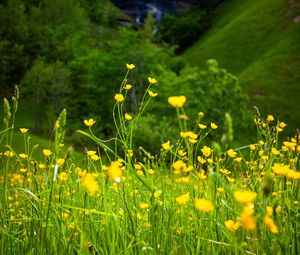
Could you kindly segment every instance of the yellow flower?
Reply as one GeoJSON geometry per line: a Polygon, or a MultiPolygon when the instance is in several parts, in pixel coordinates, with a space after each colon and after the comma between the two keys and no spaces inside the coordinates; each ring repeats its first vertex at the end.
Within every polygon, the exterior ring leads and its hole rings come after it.
{"type": "Polygon", "coordinates": [[[225,189],[222,187],[218,187],[217,190],[219,193],[225,193],[225,189]]]}
{"type": "Polygon", "coordinates": [[[157,93],[155,93],[150,90],[148,90],[148,93],[150,97],[155,97],[159,94],[157,93]]]}
{"type": "Polygon", "coordinates": [[[199,123],[198,126],[200,129],[205,129],[207,126],[203,124],[199,123]]]}
{"type": "Polygon", "coordinates": [[[280,150],[279,152],[276,148],[272,147],[271,149],[271,153],[274,155],[280,155],[280,150]]]}
{"type": "Polygon", "coordinates": [[[272,218],[268,216],[265,216],[264,218],[264,222],[269,230],[273,233],[278,233],[279,231],[277,226],[274,222],[272,218]]]}
{"type": "Polygon", "coordinates": [[[232,172],[226,169],[220,168],[219,170],[222,174],[227,175],[231,173],[232,172]]]}
{"type": "Polygon", "coordinates": [[[184,150],[179,150],[178,153],[179,156],[182,157],[186,156],[186,152],[182,151],[184,150]]]}
{"type": "Polygon", "coordinates": [[[18,170],[22,173],[26,173],[27,171],[27,169],[25,168],[21,168],[18,170]]]}
{"type": "Polygon", "coordinates": [[[133,64],[128,64],[127,62],[126,66],[128,70],[131,70],[135,68],[135,65],[133,64]]]}
{"type": "Polygon", "coordinates": [[[205,146],[201,149],[201,150],[203,154],[205,157],[209,157],[211,155],[212,151],[209,147],[205,146]]]}
{"type": "Polygon", "coordinates": [[[199,112],[198,113],[199,118],[203,118],[205,116],[204,112],[201,111],[199,112]]]}
{"type": "Polygon", "coordinates": [[[127,151],[127,155],[128,157],[132,157],[133,155],[133,150],[132,149],[128,149],[127,151]]]}
{"type": "Polygon", "coordinates": [[[271,115],[267,115],[267,121],[270,122],[274,121],[274,117],[271,115]]]}
{"type": "Polygon", "coordinates": [[[197,156],[197,161],[201,164],[207,163],[206,162],[206,160],[200,156],[197,156]]]}
{"type": "Polygon", "coordinates": [[[132,87],[132,85],[130,84],[126,84],[124,87],[125,90],[130,90],[132,87]]]}
{"type": "Polygon", "coordinates": [[[15,155],[14,154],[12,151],[5,151],[4,154],[6,157],[11,158],[15,155]]]}
{"type": "Polygon", "coordinates": [[[152,175],[156,173],[155,172],[153,169],[149,169],[148,172],[148,174],[152,175]]]}
{"type": "Polygon", "coordinates": [[[129,114],[125,113],[125,120],[129,121],[132,120],[132,116],[129,114]]]}
{"type": "Polygon", "coordinates": [[[174,171],[174,174],[180,174],[182,172],[186,173],[192,170],[193,170],[193,166],[187,166],[187,164],[186,164],[181,160],[177,160],[179,161],[174,162],[172,166],[174,171]]]}
{"type": "Polygon", "coordinates": [[[244,229],[248,230],[252,230],[256,228],[256,223],[254,218],[252,214],[252,211],[247,210],[249,209],[244,209],[242,213],[240,214],[239,221],[244,229]]]}
{"type": "Polygon", "coordinates": [[[29,156],[26,154],[22,153],[18,155],[20,156],[19,157],[23,159],[25,159],[29,156]]]}
{"type": "Polygon", "coordinates": [[[111,179],[117,182],[120,182],[121,181],[122,173],[121,166],[122,164],[118,161],[114,161],[112,162],[111,163],[111,164],[108,169],[108,174],[111,179]]]}
{"type": "Polygon", "coordinates": [[[280,175],[287,176],[288,172],[290,171],[290,167],[287,165],[286,165],[279,163],[275,163],[273,167],[272,168],[273,172],[276,174],[280,175]]]}
{"type": "Polygon", "coordinates": [[[179,205],[183,205],[187,203],[189,200],[189,193],[185,193],[187,194],[184,194],[178,197],[176,197],[176,201],[179,205]]]}
{"type": "Polygon", "coordinates": [[[214,208],[214,207],[211,201],[204,199],[196,199],[195,203],[195,207],[200,211],[203,212],[209,212],[213,210],[214,208]]]}
{"type": "Polygon", "coordinates": [[[88,150],[87,153],[88,156],[91,156],[96,154],[96,151],[94,151],[88,150]]]}
{"type": "Polygon", "coordinates": [[[56,162],[59,166],[61,166],[65,163],[65,159],[62,158],[58,158],[56,162]]]}
{"type": "Polygon", "coordinates": [[[99,187],[97,182],[95,180],[93,174],[89,173],[86,173],[81,179],[81,181],[82,185],[91,196],[93,196],[99,191],[99,187]]]}
{"type": "Polygon", "coordinates": [[[27,133],[29,129],[25,128],[20,128],[20,132],[23,134],[26,134],[27,133]]]}
{"type": "Polygon", "coordinates": [[[215,123],[211,123],[211,125],[210,125],[212,129],[217,129],[218,127],[215,123]]]}
{"type": "Polygon", "coordinates": [[[180,136],[183,138],[197,139],[198,135],[197,137],[197,134],[196,134],[191,131],[188,131],[184,132],[180,132],[180,136]]]}
{"type": "Polygon", "coordinates": [[[114,98],[115,98],[116,101],[120,103],[124,101],[125,98],[124,97],[122,94],[115,94],[114,98]]]}
{"type": "Polygon", "coordinates": [[[164,143],[163,142],[162,146],[165,151],[166,151],[170,150],[171,146],[170,145],[170,141],[168,141],[164,143]]]}
{"type": "Polygon", "coordinates": [[[191,138],[189,138],[189,143],[193,144],[197,143],[198,140],[191,138]]]}
{"type": "Polygon", "coordinates": [[[227,152],[227,155],[231,158],[232,158],[236,157],[237,153],[237,151],[236,153],[233,149],[229,149],[227,152]]]}
{"type": "Polygon", "coordinates": [[[184,96],[172,96],[168,98],[168,102],[172,107],[176,108],[181,107],[185,104],[186,100],[186,97],[184,96]]]}
{"type": "Polygon", "coordinates": [[[47,157],[49,157],[52,153],[53,152],[49,149],[43,149],[43,154],[47,157]]]}
{"type": "Polygon", "coordinates": [[[273,214],[273,208],[270,206],[266,206],[266,211],[268,216],[271,217],[273,214]]]}
{"type": "Polygon", "coordinates": [[[85,120],[83,121],[86,126],[89,127],[93,126],[94,125],[96,121],[92,120],[94,119],[88,119],[90,120],[85,120]]]}
{"type": "Polygon", "coordinates": [[[64,182],[66,182],[68,178],[68,174],[65,172],[61,172],[58,176],[59,181],[64,182]]]}
{"type": "Polygon", "coordinates": [[[234,194],[235,199],[241,204],[245,206],[249,205],[250,203],[254,201],[257,195],[257,193],[252,191],[235,191],[234,194]]]}
{"type": "Polygon", "coordinates": [[[148,77],[148,81],[150,84],[154,84],[158,82],[157,81],[155,78],[148,77]]]}
{"type": "Polygon", "coordinates": [[[92,155],[91,154],[91,159],[95,161],[99,160],[101,158],[96,154],[92,155]]]}
{"type": "Polygon", "coordinates": [[[250,148],[251,152],[252,151],[256,149],[256,146],[253,144],[251,144],[249,148],[250,148]]]}
{"type": "Polygon", "coordinates": [[[139,206],[140,209],[149,209],[150,207],[151,206],[147,203],[140,203],[139,206]]]}
{"type": "Polygon", "coordinates": [[[284,128],[288,125],[287,124],[283,122],[280,122],[278,126],[279,126],[279,128],[283,129],[284,128]]]}
{"type": "Polygon", "coordinates": [[[45,169],[46,167],[46,165],[44,164],[40,164],[37,166],[41,169],[45,169]]]}
{"type": "Polygon", "coordinates": [[[238,221],[234,222],[233,220],[227,220],[226,222],[225,220],[225,224],[224,222],[226,228],[230,231],[233,232],[237,230],[240,226],[240,222],[238,221]]]}
{"type": "Polygon", "coordinates": [[[242,161],[242,157],[238,157],[233,160],[233,161],[237,163],[240,163],[242,161]]]}
{"type": "Polygon", "coordinates": [[[84,120],[84,124],[88,127],[89,127],[93,126],[96,121],[92,120],[94,119],[90,119],[88,120],[84,120]]]}

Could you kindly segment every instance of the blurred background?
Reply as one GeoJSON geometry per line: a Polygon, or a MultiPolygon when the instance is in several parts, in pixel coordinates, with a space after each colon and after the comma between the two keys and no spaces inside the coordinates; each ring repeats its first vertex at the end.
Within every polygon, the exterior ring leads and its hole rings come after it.
{"type": "Polygon", "coordinates": [[[225,122],[225,114],[229,113],[233,121],[235,141],[238,145],[240,140],[251,142],[255,128],[252,120],[255,113],[252,106],[257,106],[264,117],[271,114],[288,124],[284,136],[291,136],[300,125],[300,0],[229,0],[177,1],[157,0],[153,1],[85,0],[2,0],[0,4],[0,96],[10,98],[13,94],[14,86],[19,85],[21,97],[16,126],[29,128],[39,137],[51,133],[54,121],[61,110],[66,107],[68,114],[68,140],[79,147],[82,143],[82,138],[77,135],[75,130],[83,127],[82,120],[93,117],[97,122],[95,133],[102,138],[111,137],[115,133],[112,117],[113,98],[126,72],[126,63],[132,63],[137,66],[130,74],[127,82],[133,85],[125,104],[125,111],[133,115],[147,85],[147,76],[155,77],[159,82],[152,89],[158,94],[136,128],[136,146],[142,145],[154,151],[160,148],[161,141],[174,137],[178,132],[174,110],[167,103],[167,97],[175,95],[185,95],[188,100],[185,107],[189,127],[194,127],[199,111],[206,113],[202,123],[208,124],[212,121],[219,124],[220,128],[217,135],[220,139],[226,130],[221,128],[225,122]]]}

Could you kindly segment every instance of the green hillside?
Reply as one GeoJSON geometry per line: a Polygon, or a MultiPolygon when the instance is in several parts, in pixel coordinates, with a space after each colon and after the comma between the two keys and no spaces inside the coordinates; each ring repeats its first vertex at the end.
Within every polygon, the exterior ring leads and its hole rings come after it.
{"type": "Polygon", "coordinates": [[[300,127],[300,116],[299,112],[300,104],[299,100],[300,92],[300,22],[297,23],[295,18],[300,14],[300,1],[268,0],[261,0],[257,1],[249,0],[240,1],[236,0],[228,0],[218,7],[212,26],[206,34],[196,43],[184,53],[184,57],[188,63],[195,66],[204,67],[206,59],[214,58],[219,61],[220,65],[239,77],[240,83],[249,96],[249,102],[251,106],[257,105],[263,113],[272,113],[288,123],[290,130],[300,127]]]}

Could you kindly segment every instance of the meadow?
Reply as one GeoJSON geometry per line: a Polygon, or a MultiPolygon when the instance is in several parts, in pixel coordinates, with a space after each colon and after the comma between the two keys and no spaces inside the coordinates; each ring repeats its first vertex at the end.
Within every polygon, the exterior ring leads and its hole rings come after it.
{"type": "MultiPolygon", "coordinates": [[[[187,116],[184,109],[190,98],[175,93],[166,101],[178,122],[177,137],[162,142],[160,150],[152,154],[145,148],[132,147],[136,138],[134,133],[135,127],[151,102],[156,100],[159,81],[152,77],[147,78],[148,85],[135,112],[131,113],[125,112],[124,104],[129,98],[128,93],[133,87],[128,80],[129,74],[135,71],[134,64],[127,64],[125,76],[114,96],[114,103],[112,113],[115,126],[115,136],[105,141],[93,131],[96,126],[102,125],[86,115],[81,129],[75,132],[94,141],[95,147],[85,147],[83,162],[64,144],[67,110],[62,111],[54,124],[51,142],[48,147],[39,146],[31,143],[31,130],[26,127],[14,130],[15,116],[18,109],[19,93],[17,87],[11,102],[4,99],[4,128],[0,132],[0,148],[1,170],[0,183],[1,203],[0,254],[299,254],[300,220],[299,168],[300,136],[298,132],[293,136],[285,139],[281,136],[287,124],[269,115],[261,116],[258,110],[253,119],[257,129],[257,142],[236,148],[221,146],[218,140],[211,140],[210,135],[217,131],[222,123],[212,123],[202,111],[196,116],[188,116],[196,120],[195,128],[190,129],[187,123],[187,116]],[[19,132],[24,141],[19,147],[14,147],[14,132],[19,132]]],[[[227,133],[230,138],[232,123],[227,115],[227,133]]]]}

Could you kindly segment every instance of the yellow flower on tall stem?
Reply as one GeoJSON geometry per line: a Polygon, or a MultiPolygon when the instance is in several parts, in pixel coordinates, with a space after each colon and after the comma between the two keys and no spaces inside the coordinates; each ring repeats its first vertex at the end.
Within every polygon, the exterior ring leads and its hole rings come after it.
{"type": "Polygon", "coordinates": [[[168,102],[172,107],[177,108],[181,107],[185,104],[186,100],[186,97],[184,96],[172,96],[168,98],[168,102]]]}
{"type": "Polygon", "coordinates": [[[96,121],[92,120],[94,119],[90,119],[88,120],[84,120],[84,124],[88,127],[89,127],[93,126],[96,121]]]}
{"type": "Polygon", "coordinates": [[[154,78],[148,77],[148,81],[151,85],[157,83],[157,80],[154,78]]]}
{"type": "Polygon", "coordinates": [[[114,97],[116,101],[120,103],[121,102],[123,102],[125,98],[124,97],[122,94],[116,94],[114,97]]]}
{"type": "Polygon", "coordinates": [[[257,193],[252,191],[235,191],[234,194],[235,199],[239,202],[238,203],[242,204],[242,205],[246,206],[253,202],[255,199],[257,195],[257,193]]]}
{"type": "Polygon", "coordinates": [[[200,210],[199,211],[207,213],[207,212],[211,212],[214,208],[213,203],[211,201],[204,199],[196,199],[195,204],[196,209],[200,210]]]}
{"type": "Polygon", "coordinates": [[[23,134],[26,134],[27,133],[29,129],[25,128],[20,128],[20,132],[23,134]]]}
{"type": "Polygon", "coordinates": [[[128,70],[131,70],[135,68],[135,65],[133,64],[128,64],[127,62],[126,66],[128,70]]]}

